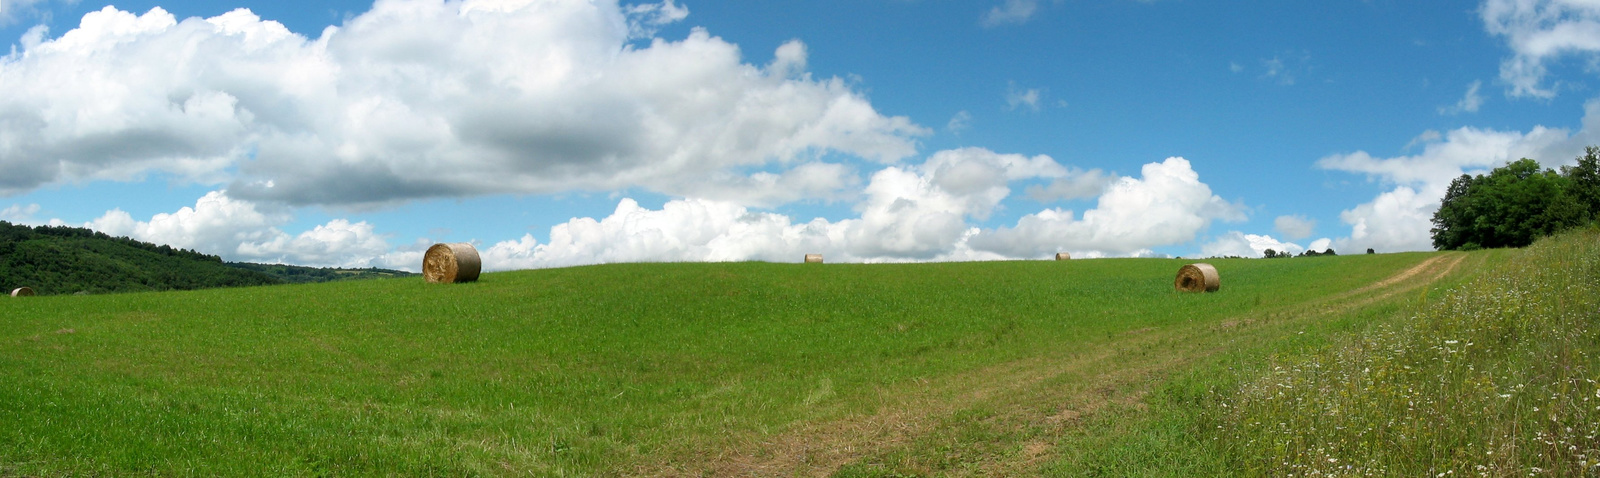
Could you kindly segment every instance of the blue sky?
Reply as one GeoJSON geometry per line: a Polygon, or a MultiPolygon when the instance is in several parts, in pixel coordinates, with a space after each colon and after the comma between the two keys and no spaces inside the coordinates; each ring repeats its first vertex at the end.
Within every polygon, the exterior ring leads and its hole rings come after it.
{"type": "Polygon", "coordinates": [[[1076,257],[1258,255],[1265,249],[1426,250],[1428,221],[1448,180],[1527,156],[1558,167],[1600,140],[1600,125],[1586,126],[1600,58],[1600,8],[1575,0],[1253,2],[1013,0],[954,1],[902,0],[617,3],[579,0],[211,1],[0,0],[0,39],[10,44],[0,70],[0,221],[80,226],[248,261],[416,269],[425,245],[445,241],[474,241],[492,270],[649,260],[798,260],[807,252],[823,252],[832,262],[1021,259],[1071,252],[1076,257]]]}

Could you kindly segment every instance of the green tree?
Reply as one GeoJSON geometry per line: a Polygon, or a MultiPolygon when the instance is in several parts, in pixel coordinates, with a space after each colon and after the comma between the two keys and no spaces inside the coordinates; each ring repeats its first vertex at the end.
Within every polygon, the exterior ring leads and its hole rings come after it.
{"type": "Polygon", "coordinates": [[[1586,220],[1600,219],[1600,146],[1588,146],[1584,155],[1578,157],[1576,166],[1562,166],[1562,173],[1569,181],[1569,191],[1573,197],[1584,210],[1586,220]]]}
{"type": "Polygon", "coordinates": [[[1438,250],[1461,249],[1475,249],[1479,247],[1477,243],[1468,241],[1469,236],[1474,237],[1478,234],[1470,229],[1476,222],[1477,208],[1475,204],[1478,198],[1471,193],[1481,176],[1477,177],[1464,174],[1452,180],[1442,200],[1440,208],[1433,214],[1431,230],[1433,246],[1438,250]]]}
{"type": "Polygon", "coordinates": [[[1493,170],[1487,175],[1472,176],[1464,175],[1453,180],[1441,202],[1441,207],[1433,216],[1432,238],[1434,247],[1443,250],[1526,246],[1536,239],[1583,223],[1590,212],[1570,189],[1571,179],[1552,170],[1542,169],[1535,160],[1522,159],[1493,170]]]}

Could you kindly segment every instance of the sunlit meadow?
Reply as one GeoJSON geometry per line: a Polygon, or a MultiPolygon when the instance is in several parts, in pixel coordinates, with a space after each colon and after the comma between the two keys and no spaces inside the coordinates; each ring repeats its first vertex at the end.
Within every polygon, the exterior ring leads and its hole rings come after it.
{"type": "Polygon", "coordinates": [[[1432,298],[1422,298],[1408,318],[1374,324],[1369,330],[1314,353],[1277,359],[1256,376],[1243,378],[1237,390],[1216,389],[1199,421],[1229,469],[1243,474],[1271,476],[1490,476],[1535,475],[1574,476],[1600,474],[1600,362],[1600,310],[1600,231],[1589,229],[1541,242],[1515,255],[1484,276],[1432,298]]]}

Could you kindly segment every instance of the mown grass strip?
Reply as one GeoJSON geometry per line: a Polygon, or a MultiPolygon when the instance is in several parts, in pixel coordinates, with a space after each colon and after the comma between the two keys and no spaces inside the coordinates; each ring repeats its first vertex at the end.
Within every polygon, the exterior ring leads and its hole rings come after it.
{"type": "MultiPolygon", "coordinates": [[[[1069,357],[1046,358],[1034,371],[1042,378],[996,390],[980,401],[948,401],[958,406],[930,416],[934,421],[921,436],[866,455],[838,469],[841,476],[1032,476],[1042,474],[1068,476],[1190,476],[1205,469],[1184,458],[1193,451],[1175,454],[1163,450],[1194,439],[1188,429],[1155,422],[1167,416],[1163,406],[1171,378],[1217,363],[1251,362],[1263,352],[1288,346],[1309,347],[1413,301],[1411,293],[1460,273],[1463,266],[1477,265],[1490,258],[1484,254],[1433,254],[1412,256],[1415,261],[1385,277],[1369,278],[1364,284],[1304,301],[1251,307],[1231,317],[1161,328],[1132,330],[1114,342],[1085,344],[1084,355],[1097,357],[1092,362],[1069,357]]],[[[966,384],[957,390],[985,389],[966,384]]]]}

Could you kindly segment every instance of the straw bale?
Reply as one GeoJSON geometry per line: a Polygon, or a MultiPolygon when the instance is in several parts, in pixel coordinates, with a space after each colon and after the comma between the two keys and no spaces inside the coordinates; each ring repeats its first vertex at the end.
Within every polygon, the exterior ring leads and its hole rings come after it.
{"type": "Polygon", "coordinates": [[[19,297],[34,296],[35,294],[34,290],[29,287],[23,287],[15,288],[10,294],[13,297],[19,297]]]}
{"type": "Polygon", "coordinates": [[[1055,260],[1070,260],[1070,254],[1066,252],[1058,252],[1055,256],[1055,260]]]}
{"type": "Polygon", "coordinates": [[[823,256],[820,254],[806,254],[804,257],[804,263],[823,263],[823,256]]]}
{"type": "Polygon", "coordinates": [[[425,280],[430,283],[455,283],[472,282],[477,280],[481,269],[481,260],[479,254],[471,244],[463,243],[439,243],[430,247],[425,254],[422,268],[425,280]]]}
{"type": "Polygon", "coordinates": [[[1215,267],[1206,263],[1196,263],[1183,266],[1178,272],[1175,282],[1175,287],[1178,291],[1187,292],[1214,292],[1220,288],[1220,276],[1215,267]]]}

